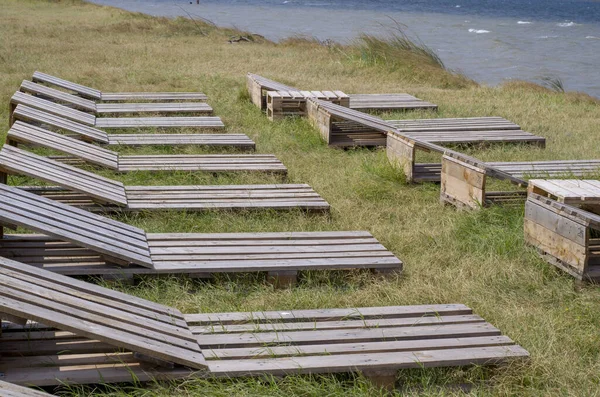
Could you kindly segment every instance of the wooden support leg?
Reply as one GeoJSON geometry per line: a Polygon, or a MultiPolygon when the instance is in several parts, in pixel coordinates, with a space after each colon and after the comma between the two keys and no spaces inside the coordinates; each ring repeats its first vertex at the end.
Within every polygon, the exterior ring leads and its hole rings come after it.
{"type": "Polygon", "coordinates": [[[411,183],[414,182],[415,152],[415,147],[413,143],[406,139],[392,133],[388,133],[386,142],[387,150],[386,150],[388,159],[394,166],[402,168],[405,174],[407,183],[411,183]]]}
{"type": "Polygon", "coordinates": [[[263,109],[262,87],[257,83],[249,76],[247,76],[247,87],[252,103],[256,105],[258,108],[263,109]]]}
{"type": "Polygon", "coordinates": [[[115,273],[111,274],[105,274],[101,276],[104,281],[108,283],[117,283],[127,285],[133,285],[134,283],[134,276],[133,274],[121,273],[115,273]]]}
{"type": "Polygon", "coordinates": [[[372,269],[372,273],[377,277],[379,277],[385,279],[390,279],[395,277],[401,274],[402,270],[401,266],[398,268],[378,268],[372,269]]]}
{"type": "Polygon", "coordinates": [[[4,313],[0,312],[0,321],[3,320],[8,321],[21,326],[25,326],[26,325],[28,320],[27,319],[16,316],[6,313],[4,313]]]}
{"type": "Polygon", "coordinates": [[[395,389],[397,370],[377,370],[364,370],[363,375],[371,381],[375,386],[391,392],[395,389]]]}
{"type": "Polygon", "coordinates": [[[306,106],[306,110],[307,116],[311,122],[319,131],[323,139],[329,144],[333,143],[331,134],[332,128],[332,123],[331,116],[324,110],[319,107],[319,105],[311,101],[307,101],[306,106]]]}
{"type": "Polygon", "coordinates": [[[194,279],[201,279],[205,280],[206,279],[210,279],[213,277],[211,273],[206,272],[203,272],[199,273],[190,273],[188,274],[189,278],[194,279]]]}
{"type": "Polygon", "coordinates": [[[485,191],[486,173],[485,169],[479,168],[448,156],[443,156],[442,161],[440,200],[443,203],[448,203],[456,206],[460,208],[473,209],[478,209],[485,205],[485,191]]]}
{"type": "Polygon", "coordinates": [[[290,288],[296,285],[297,281],[297,271],[269,271],[267,277],[268,282],[272,284],[276,288],[290,288]]]}

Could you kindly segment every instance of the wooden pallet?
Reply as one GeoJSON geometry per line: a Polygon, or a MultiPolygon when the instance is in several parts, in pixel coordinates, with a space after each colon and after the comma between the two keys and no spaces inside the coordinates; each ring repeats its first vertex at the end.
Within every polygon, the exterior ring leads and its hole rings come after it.
{"type": "Polygon", "coordinates": [[[297,91],[298,89],[277,82],[252,73],[247,73],[246,79],[247,83],[247,89],[251,99],[252,103],[262,110],[267,110],[267,101],[266,96],[267,91],[297,91]]]}
{"type": "Polygon", "coordinates": [[[525,208],[524,231],[525,241],[536,248],[542,257],[550,263],[565,271],[579,280],[594,281],[600,281],[600,227],[600,216],[593,213],[546,198],[534,193],[530,193],[526,202],[525,208]]]}
{"type": "Polygon", "coordinates": [[[499,171],[512,176],[509,181],[521,188],[525,188],[528,184],[527,179],[531,177],[550,175],[563,175],[584,176],[600,170],[600,160],[574,160],[552,161],[512,162],[494,162],[475,164],[470,164],[457,157],[444,156],[442,160],[441,175],[441,201],[461,208],[472,209],[478,209],[496,202],[494,198],[512,198],[511,202],[518,202],[522,203],[525,198],[525,192],[486,192],[486,177],[498,177],[495,173],[499,171]]]}
{"type": "Polygon", "coordinates": [[[306,116],[306,98],[314,98],[331,102],[345,107],[349,107],[349,97],[341,91],[267,91],[267,116],[271,121],[289,116],[306,116]]]}
{"type": "Polygon", "coordinates": [[[198,233],[154,234],[147,235],[151,243],[151,255],[156,266],[152,269],[133,265],[124,268],[110,263],[95,251],[77,244],[38,234],[7,234],[0,242],[0,255],[40,268],[61,274],[73,276],[105,276],[109,278],[131,279],[134,275],[151,274],[190,274],[205,278],[221,273],[267,272],[268,280],[277,286],[287,286],[295,283],[299,272],[304,270],[369,269],[382,276],[397,274],[402,271],[402,262],[386,249],[369,232],[355,231],[337,232],[229,233],[203,234],[198,233]]]}
{"type": "Polygon", "coordinates": [[[40,391],[10,383],[4,381],[0,381],[0,395],[7,397],[46,397],[50,396],[50,394],[40,391]]]}
{"type": "Polygon", "coordinates": [[[148,134],[135,133],[131,134],[108,134],[104,131],[68,120],[39,110],[22,105],[18,105],[13,113],[14,122],[19,121],[32,125],[43,126],[45,130],[52,128],[84,141],[107,145],[147,146],[152,145],[194,145],[218,147],[223,146],[229,146],[249,150],[255,150],[255,143],[244,134],[160,134],[156,133],[148,134]]]}
{"type": "Polygon", "coordinates": [[[90,99],[96,101],[115,102],[122,101],[184,101],[188,100],[199,101],[203,101],[207,99],[205,94],[197,92],[130,92],[104,93],[98,90],[68,81],[60,78],[36,71],[32,77],[32,81],[56,86],[67,90],[73,92],[81,97],[90,99]]]}
{"type": "Polygon", "coordinates": [[[472,118],[427,119],[409,120],[385,120],[394,126],[403,137],[444,145],[463,145],[505,143],[525,143],[545,147],[545,138],[521,130],[520,126],[500,117],[478,117],[472,118]]]}
{"type": "Polygon", "coordinates": [[[434,104],[427,102],[405,93],[390,93],[388,94],[351,94],[350,96],[349,107],[355,110],[362,111],[371,111],[369,110],[382,111],[413,110],[417,109],[426,110],[437,110],[438,106],[434,104]]]}
{"type": "Polygon", "coordinates": [[[21,92],[17,92],[11,97],[10,106],[10,126],[14,123],[15,118],[12,115],[18,105],[25,105],[87,126],[112,129],[131,128],[143,128],[147,127],[160,128],[170,128],[191,127],[207,129],[217,129],[224,128],[224,125],[219,117],[210,117],[206,116],[192,117],[132,117],[120,118],[108,117],[98,118],[93,115],[37,97],[21,92]]]}
{"type": "MultiPolygon", "coordinates": [[[[183,316],[178,310],[50,272],[4,258],[0,258],[0,268],[2,291],[0,299],[0,312],[19,318],[36,321],[76,335],[135,352],[140,359],[169,366],[178,364],[197,369],[206,369],[206,363],[195,337],[191,333],[183,316]]],[[[6,344],[2,335],[2,345],[6,344]]]]}
{"type": "Polygon", "coordinates": [[[120,265],[136,264],[140,266],[153,268],[145,232],[132,226],[90,213],[81,209],[39,196],[14,187],[0,184],[0,191],[3,198],[0,202],[0,223],[4,226],[20,226],[39,233],[43,233],[61,240],[71,242],[79,246],[88,248],[102,255],[107,259],[109,263],[120,265]]]}
{"type": "Polygon", "coordinates": [[[226,377],[330,373],[343,372],[361,372],[379,386],[393,390],[398,369],[474,365],[488,365],[528,357],[527,352],[464,305],[446,305],[379,307],[339,309],[299,310],[269,312],[192,314],[185,317],[203,350],[211,375],[226,377]]]}
{"type": "Polygon", "coordinates": [[[593,212],[600,204],[600,181],[596,180],[579,180],[569,179],[565,180],[551,179],[533,179],[529,181],[528,192],[537,194],[554,199],[558,202],[578,207],[586,207],[593,212]]]}

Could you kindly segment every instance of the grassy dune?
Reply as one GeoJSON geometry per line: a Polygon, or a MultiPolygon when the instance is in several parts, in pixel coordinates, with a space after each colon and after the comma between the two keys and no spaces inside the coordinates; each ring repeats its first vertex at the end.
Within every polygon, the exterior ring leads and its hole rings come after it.
{"type": "MultiPolygon", "coordinates": [[[[120,289],[190,312],[207,312],[443,303],[465,303],[532,353],[530,362],[491,369],[481,368],[401,371],[400,380],[421,395],[440,395],[452,393],[444,384],[471,383],[474,395],[598,395],[600,377],[600,289],[596,286],[578,287],[573,279],[542,261],[522,241],[523,208],[494,208],[478,212],[461,212],[439,205],[439,185],[405,185],[402,174],[390,167],[383,150],[334,150],[326,147],[306,119],[292,119],[271,123],[249,102],[245,90],[245,73],[250,71],[305,89],[338,89],[348,93],[407,92],[439,105],[439,113],[419,112],[384,114],[386,118],[501,116],[520,124],[524,129],[547,138],[547,150],[515,146],[468,149],[482,160],[572,159],[600,158],[600,102],[580,93],[559,94],[529,83],[515,82],[496,88],[481,86],[460,75],[449,72],[418,54],[372,39],[350,47],[328,46],[305,40],[290,39],[278,45],[260,39],[252,43],[228,44],[228,38],[235,32],[192,21],[162,19],[70,1],[0,0],[0,93],[2,134],[6,133],[8,100],[23,79],[28,79],[36,69],[107,91],[203,91],[230,132],[244,132],[256,141],[260,153],[274,153],[289,167],[289,183],[308,183],[332,205],[332,217],[291,212],[150,213],[120,218],[151,232],[190,232],[368,230],[406,263],[403,276],[388,281],[374,280],[367,272],[307,273],[295,289],[274,291],[259,274],[232,278],[220,277],[209,284],[180,277],[143,279],[138,285],[120,289]]],[[[182,383],[116,387],[63,389],[66,395],[133,395],[146,396],[313,395],[326,396],[375,395],[381,393],[359,376],[341,375],[317,377],[292,377],[281,379],[192,380],[182,383]]],[[[128,184],[189,184],[269,183],[279,179],[260,175],[224,175],[217,178],[200,173],[156,174],[140,173],[112,176],[128,184]]],[[[176,149],[162,148],[145,152],[177,153],[176,149]]]]}

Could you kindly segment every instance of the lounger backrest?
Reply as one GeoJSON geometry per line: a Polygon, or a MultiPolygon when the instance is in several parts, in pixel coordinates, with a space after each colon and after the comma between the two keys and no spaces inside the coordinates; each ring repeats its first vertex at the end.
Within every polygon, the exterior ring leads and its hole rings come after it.
{"type": "Polygon", "coordinates": [[[59,103],[63,103],[83,111],[95,113],[96,111],[96,103],[78,96],[74,95],[40,84],[35,83],[27,80],[23,80],[20,87],[20,91],[59,103]]]}
{"type": "Polygon", "coordinates": [[[253,73],[249,73],[246,75],[257,83],[264,89],[268,91],[296,91],[300,90],[291,86],[286,85],[253,73]]]}
{"type": "Polygon", "coordinates": [[[0,287],[3,291],[0,297],[0,311],[24,319],[36,321],[83,337],[101,341],[117,347],[146,355],[157,359],[180,364],[199,369],[205,368],[206,364],[196,339],[179,311],[100,287],[4,258],[0,258],[0,287]]]}
{"type": "Polygon", "coordinates": [[[75,139],[65,135],[56,133],[43,128],[34,126],[20,121],[16,121],[8,132],[7,137],[8,142],[14,142],[43,147],[59,151],[66,154],[74,156],[90,163],[116,170],[118,169],[118,153],[98,146],[75,139]]]}
{"type": "Polygon", "coordinates": [[[146,267],[153,268],[145,232],[135,227],[65,204],[25,191],[16,187],[0,184],[0,223],[7,225],[16,225],[87,248],[99,253],[108,258],[116,259],[115,263],[126,262],[146,267]]]}
{"type": "Polygon", "coordinates": [[[53,114],[34,108],[25,105],[19,104],[13,112],[12,118],[15,120],[20,120],[30,124],[49,126],[79,136],[84,140],[108,144],[109,138],[107,133],[99,129],[75,122],[53,114]]]}
{"type": "Polygon", "coordinates": [[[12,146],[6,145],[0,150],[0,170],[7,173],[24,175],[57,185],[86,195],[100,203],[107,203],[126,206],[128,202],[123,184],[114,180],[102,177],[94,173],[83,170],[12,146]]]}
{"type": "Polygon", "coordinates": [[[90,126],[94,126],[96,122],[96,117],[93,115],[61,105],[21,92],[16,92],[11,98],[11,104],[13,108],[20,104],[29,106],[76,122],[90,126]]]}
{"type": "Polygon", "coordinates": [[[83,97],[88,98],[94,100],[100,100],[102,96],[101,92],[98,90],[68,81],[60,78],[36,71],[33,75],[32,78],[33,81],[57,86],[74,92],[83,97]]]}

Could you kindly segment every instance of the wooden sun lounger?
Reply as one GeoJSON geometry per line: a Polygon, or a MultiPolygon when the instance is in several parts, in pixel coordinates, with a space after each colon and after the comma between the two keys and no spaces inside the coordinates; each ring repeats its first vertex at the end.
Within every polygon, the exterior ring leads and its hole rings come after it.
{"type": "Polygon", "coordinates": [[[267,272],[274,283],[280,285],[292,283],[300,270],[371,269],[383,275],[394,274],[402,271],[402,262],[386,249],[367,232],[232,233],[212,234],[146,234],[143,230],[13,187],[0,184],[0,224],[10,227],[19,226],[44,235],[4,235],[0,241],[1,256],[13,258],[34,266],[69,275],[81,275],[132,276],[136,274],[169,274],[184,273],[204,276],[212,273],[251,272],[267,272]],[[152,242],[151,248],[148,243],[148,237],[152,242]]]}
{"type": "Polygon", "coordinates": [[[486,190],[486,177],[495,177],[494,173],[499,171],[512,176],[511,182],[519,187],[524,188],[528,185],[527,179],[531,178],[563,176],[572,176],[581,177],[600,172],[600,160],[564,160],[517,162],[493,162],[473,164],[456,155],[449,156],[445,155],[442,160],[441,175],[441,201],[461,208],[476,209],[495,203],[524,202],[526,195],[526,191],[490,192],[486,190]]]}
{"type": "MultiPolygon", "coordinates": [[[[521,143],[534,144],[545,148],[545,138],[521,130],[520,126],[501,117],[476,117],[470,118],[425,119],[411,120],[385,120],[396,128],[404,137],[444,145],[462,145],[504,143],[521,143]]],[[[393,132],[387,135],[394,135],[393,132]]]]}
{"type": "Polygon", "coordinates": [[[441,145],[511,143],[527,143],[545,147],[545,138],[520,130],[519,126],[500,117],[479,118],[435,119],[413,120],[386,120],[325,101],[310,99],[307,108],[308,117],[319,130],[323,139],[331,146],[341,147],[364,146],[388,146],[388,156],[396,162],[410,161],[414,154],[404,152],[414,152],[415,146],[414,142],[427,142],[441,145]]]}
{"type": "Polygon", "coordinates": [[[163,145],[178,145],[227,146],[250,150],[255,150],[255,143],[244,134],[143,134],[139,133],[129,134],[108,134],[102,130],[75,122],[40,110],[23,105],[18,105],[12,114],[13,122],[21,121],[25,123],[59,130],[82,140],[111,146],[120,145],[134,146],[163,145]]]}
{"type": "Polygon", "coordinates": [[[206,94],[196,92],[132,92],[110,93],[104,93],[98,90],[68,81],[60,78],[36,71],[32,77],[32,81],[56,86],[70,91],[80,96],[97,102],[100,101],[108,102],[117,101],[136,101],[140,100],[147,101],[203,101],[207,99],[206,94]]]}
{"type": "MultiPolygon", "coordinates": [[[[94,341],[76,332],[58,331],[65,328],[60,322],[55,329],[49,324],[29,323],[24,326],[11,326],[0,338],[0,369],[5,370],[6,380],[19,384],[46,386],[62,384],[106,383],[138,381],[207,377],[276,376],[349,372],[361,372],[377,386],[393,390],[398,369],[498,364],[529,357],[529,353],[462,304],[404,306],[278,311],[186,314],[180,327],[187,338],[189,331],[193,333],[207,369],[193,373],[184,367],[146,366],[127,348],[119,351],[113,343],[106,343],[103,336],[94,341]]],[[[113,291],[105,290],[88,292],[85,284],[81,288],[90,298],[102,293],[112,297],[113,291]]],[[[136,300],[117,310],[126,310],[142,301],[136,300]]],[[[180,316],[177,312],[174,319],[179,322],[180,316]]],[[[84,300],[75,295],[72,300],[84,300]]],[[[128,295],[119,294],[122,300],[128,295]]]]}
{"type": "Polygon", "coordinates": [[[146,127],[165,128],[169,128],[192,127],[206,129],[217,129],[224,128],[224,125],[219,117],[210,117],[206,116],[192,117],[144,117],[98,118],[94,115],[21,92],[17,92],[11,97],[10,104],[10,125],[15,121],[12,115],[17,105],[24,105],[38,109],[88,126],[111,129],[112,128],[142,128],[146,127]]]}
{"type": "Polygon", "coordinates": [[[93,250],[52,237],[36,234],[7,234],[0,242],[0,255],[37,267],[70,276],[99,276],[127,279],[135,275],[152,274],[189,274],[204,278],[220,273],[268,272],[269,279],[277,285],[287,285],[295,283],[299,271],[308,270],[354,269],[371,269],[382,276],[401,273],[403,263],[367,232],[355,231],[337,232],[228,233],[197,233],[147,234],[154,267],[150,269],[133,264],[127,267],[121,267],[110,262],[93,250]]]}
{"type": "Polygon", "coordinates": [[[318,195],[310,186],[301,184],[189,186],[125,186],[120,182],[44,157],[6,145],[0,151],[0,172],[23,175],[59,185],[60,189],[43,187],[31,188],[30,191],[73,205],[99,212],[122,211],[138,211],[150,209],[208,210],[215,209],[259,209],[270,208],[284,210],[297,208],[308,211],[329,211],[329,204],[318,195]]]}
{"type": "Polygon", "coordinates": [[[311,96],[298,94],[302,92],[312,92],[314,96],[321,98],[330,97],[343,106],[362,111],[371,110],[381,111],[390,110],[412,110],[416,109],[437,110],[437,105],[429,103],[408,94],[351,94],[347,95],[340,91],[304,91],[252,73],[247,73],[247,88],[253,103],[262,110],[266,111],[270,118],[277,118],[282,115],[304,115],[305,99],[311,96]],[[281,106],[272,106],[272,111],[269,115],[268,92],[275,91],[287,93],[281,102],[281,106]],[[335,96],[324,93],[333,92],[335,96]],[[294,100],[287,95],[294,96],[294,100]]]}
{"type": "Polygon", "coordinates": [[[207,115],[212,114],[212,109],[206,102],[186,102],[180,103],[176,102],[158,103],[123,103],[119,102],[109,103],[101,103],[97,104],[93,101],[49,87],[29,81],[25,80],[21,84],[20,91],[26,93],[79,110],[99,116],[114,114],[159,113],[165,114],[174,113],[185,113],[202,114],[207,115]]]}
{"type": "Polygon", "coordinates": [[[477,365],[493,365],[529,357],[528,352],[462,304],[247,312],[181,314],[175,309],[1,258],[0,272],[6,276],[3,282],[7,289],[0,303],[0,310],[21,318],[36,321],[7,327],[0,338],[0,367],[7,381],[17,384],[48,386],[64,384],[106,383],[207,377],[276,376],[349,372],[361,372],[378,386],[393,390],[398,369],[477,365]],[[201,370],[195,372],[176,363],[201,370]]]}
{"type": "Polygon", "coordinates": [[[525,241],[530,245],[536,248],[539,254],[548,262],[563,270],[579,280],[591,281],[596,282],[600,281],[600,227],[600,216],[594,213],[581,208],[574,207],[534,193],[530,193],[525,204],[524,233],[525,241]]]}
{"type": "Polygon", "coordinates": [[[54,155],[54,159],[73,165],[88,163],[108,168],[117,172],[146,171],[194,171],[217,172],[252,172],[256,171],[283,174],[288,173],[286,168],[274,155],[252,154],[225,154],[195,155],[120,155],[116,152],[57,133],[17,121],[11,128],[7,135],[7,142],[11,145],[22,144],[30,146],[38,146],[55,150],[67,154],[68,157],[54,155]]]}

